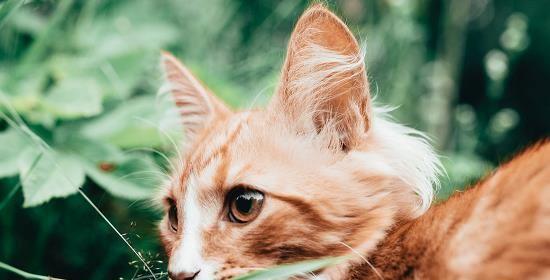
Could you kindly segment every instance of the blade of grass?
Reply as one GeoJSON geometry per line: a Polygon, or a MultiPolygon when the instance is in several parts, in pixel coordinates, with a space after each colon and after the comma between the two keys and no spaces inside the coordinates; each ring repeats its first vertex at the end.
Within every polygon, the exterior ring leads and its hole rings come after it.
{"type": "Polygon", "coordinates": [[[33,67],[35,62],[41,58],[49,44],[53,41],[57,39],[55,35],[56,31],[59,30],[59,26],[66,19],[74,0],[62,0],[59,4],[43,32],[41,32],[24,55],[22,60],[19,64],[20,66],[16,69],[15,78],[20,77],[24,73],[28,73],[31,67],[33,67]]]}
{"type": "Polygon", "coordinates": [[[267,280],[286,279],[290,277],[310,273],[317,270],[330,266],[338,264],[350,258],[347,256],[343,256],[341,257],[335,257],[306,261],[295,263],[282,265],[262,270],[255,271],[245,275],[235,278],[235,280],[267,280]]]}
{"type": "Polygon", "coordinates": [[[32,279],[53,280],[64,280],[60,278],[49,277],[51,276],[46,276],[30,273],[14,267],[2,262],[0,262],[0,268],[9,271],[22,277],[26,279],[32,279]]]}
{"type": "MultiPolygon", "coordinates": [[[[7,98],[0,93],[0,101],[2,101],[7,109],[16,121],[13,120],[3,112],[0,109],[0,118],[4,119],[11,127],[22,132],[30,138],[36,145],[42,149],[42,153],[54,151],[51,147],[30,129],[24,122],[13,108],[7,98]]],[[[137,251],[125,238],[118,230],[93,202],[87,197],[83,191],[79,188],[79,193],[92,207],[108,224],[138,258],[142,262],[148,273],[150,273],[153,279],[157,279],[155,275],[150,267],[141,255],[137,251]]],[[[74,184],[67,176],[64,176],[69,183],[74,184]]],[[[56,161],[53,163],[57,165],[56,161]]]]}
{"type": "Polygon", "coordinates": [[[43,153],[40,153],[33,161],[27,173],[22,179],[20,179],[16,186],[12,189],[0,204],[0,212],[5,207],[21,187],[23,185],[22,184],[33,170],[43,155],[43,153]]]}
{"type": "MultiPolygon", "coordinates": [[[[132,277],[131,280],[146,280],[151,279],[151,276],[149,275],[143,275],[145,276],[132,277]]],[[[163,277],[167,276],[167,273],[165,272],[161,272],[156,274],[157,276],[162,278],[163,277]]]]}
{"type": "Polygon", "coordinates": [[[25,0],[8,0],[0,6],[0,29],[1,29],[3,25],[16,10],[26,2],[25,0]]]}
{"type": "Polygon", "coordinates": [[[0,204],[0,211],[5,207],[17,192],[21,187],[21,182],[18,182],[18,183],[7,195],[0,204]]]}
{"type": "Polygon", "coordinates": [[[139,253],[131,245],[128,241],[118,230],[102,212],[80,188],[78,191],[79,193],[102,218],[116,233],[131,250],[145,266],[147,271],[150,273],[153,278],[153,279],[157,279],[155,275],[152,270],[147,263],[139,253]]]}

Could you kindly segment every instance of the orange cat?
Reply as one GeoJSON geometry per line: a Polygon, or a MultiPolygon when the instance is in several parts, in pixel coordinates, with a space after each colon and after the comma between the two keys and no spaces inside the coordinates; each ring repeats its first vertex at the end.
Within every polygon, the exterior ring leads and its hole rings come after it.
{"type": "Polygon", "coordinates": [[[550,141],[545,141],[534,146],[508,163],[502,166],[493,174],[466,191],[455,195],[445,202],[432,208],[420,218],[397,226],[380,245],[378,250],[369,256],[370,263],[377,269],[375,274],[371,268],[364,265],[355,267],[341,279],[377,279],[381,276],[385,279],[550,279],[550,202],[550,141]]]}
{"type": "MultiPolygon", "coordinates": [[[[172,279],[228,279],[247,272],[280,264],[331,256],[355,254],[349,261],[318,273],[318,279],[341,279],[369,277],[374,272],[365,265],[364,258],[375,253],[375,263],[388,278],[427,276],[441,276],[443,260],[453,253],[458,257],[446,266],[474,272],[478,253],[482,255],[487,240],[470,238],[472,228],[490,227],[482,232],[493,230],[490,225],[473,222],[451,241],[448,251],[439,251],[443,226],[448,223],[457,224],[467,222],[456,217],[463,209],[453,205],[460,197],[435,208],[416,222],[408,223],[426,212],[432,201],[440,164],[431,148],[418,132],[395,123],[385,116],[384,110],[374,106],[370,96],[362,50],[344,23],[319,4],[304,12],[291,36],[280,82],[272,101],[265,110],[233,112],[217,99],[171,54],[163,54],[162,63],[170,90],[180,111],[187,138],[185,147],[162,199],[167,214],[160,224],[161,238],[169,258],[168,270],[172,279]],[[411,262],[402,273],[392,274],[393,265],[398,266],[412,253],[424,252],[443,259],[432,260],[434,273],[419,274],[415,270],[425,268],[411,262]],[[423,235],[425,231],[427,242],[420,248],[402,249],[401,242],[423,235]],[[433,245],[440,255],[422,249],[433,245]],[[415,229],[419,230],[410,236],[403,233],[415,229]]],[[[478,214],[480,220],[494,218],[487,212],[478,214]]],[[[473,201],[468,210],[476,211],[473,201]]]]}

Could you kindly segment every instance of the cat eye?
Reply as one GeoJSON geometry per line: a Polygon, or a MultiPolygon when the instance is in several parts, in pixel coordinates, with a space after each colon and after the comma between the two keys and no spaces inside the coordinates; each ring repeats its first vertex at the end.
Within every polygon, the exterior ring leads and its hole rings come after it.
{"type": "Polygon", "coordinates": [[[263,204],[264,198],[264,193],[244,187],[239,187],[232,190],[228,195],[228,217],[231,222],[236,223],[247,223],[255,219],[259,214],[261,210],[263,204]]]}
{"type": "Polygon", "coordinates": [[[170,226],[173,231],[177,232],[178,225],[177,208],[174,203],[173,201],[170,205],[170,207],[168,213],[168,221],[170,226]]]}

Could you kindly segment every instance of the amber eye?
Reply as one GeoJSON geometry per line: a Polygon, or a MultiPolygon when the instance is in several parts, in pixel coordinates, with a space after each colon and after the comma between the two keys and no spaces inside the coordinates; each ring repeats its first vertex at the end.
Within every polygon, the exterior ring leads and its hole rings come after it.
{"type": "Polygon", "coordinates": [[[243,187],[239,187],[234,189],[230,192],[228,196],[229,206],[229,210],[228,217],[231,222],[238,223],[247,223],[251,221],[256,218],[259,214],[261,210],[263,203],[264,198],[264,194],[258,191],[243,187]]]}
{"type": "Polygon", "coordinates": [[[170,207],[168,213],[168,218],[169,224],[172,230],[176,232],[177,232],[178,225],[177,208],[174,203],[173,201],[170,205],[170,207]]]}

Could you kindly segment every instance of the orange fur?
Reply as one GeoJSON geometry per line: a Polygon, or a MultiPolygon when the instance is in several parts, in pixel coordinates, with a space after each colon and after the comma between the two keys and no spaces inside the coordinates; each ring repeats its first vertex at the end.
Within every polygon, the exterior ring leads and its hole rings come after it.
{"type": "MultiPolygon", "coordinates": [[[[423,216],[413,221],[397,225],[369,258],[380,274],[386,279],[550,279],[550,273],[550,185],[550,141],[544,141],[534,146],[499,168],[492,174],[463,193],[457,193],[447,201],[433,207],[423,216]]],[[[362,265],[345,277],[347,279],[379,279],[368,266],[362,265]]]]}
{"type": "MultiPolygon", "coordinates": [[[[445,268],[437,265],[429,268],[439,271],[422,274],[420,267],[410,275],[442,276],[438,272],[445,271],[448,275],[479,276],[484,270],[469,269],[467,275],[461,268],[474,265],[471,251],[464,251],[464,244],[479,250],[479,256],[493,256],[500,247],[482,249],[478,244],[487,242],[477,228],[479,222],[502,215],[486,209],[516,207],[528,209],[527,196],[521,200],[507,199],[501,203],[496,199],[511,191],[492,187],[481,187],[479,191],[472,190],[467,194],[488,193],[487,198],[468,199],[473,208],[479,200],[479,210],[455,206],[463,195],[435,208],[417,220],[429,207],[437,182],[439,162],[432,149],[419,133],[391,121],[372,104],[361,48],[345,24],[321,5],[316,5],[304,12],[291,36],[287,55],[276,94],[267,109],[234,113],[213,95],[172,55],[163,53],[162,64],[170,90],[180,111],[187,139],[184,151],[178,157],[180,164],[173,172],[163,200],[168,214],[159,225],[162,240],[169,259],[168,269],[173,279],[228,279],[243,273],[275,265],[323,257],[357,253],[349,262],[321,271],[320,279],[362,279],[371,275],[363,259],[374,253],[375,262],[390,278],[409,274],[394,274],[384,268],[396,266],[408,251],[400,251],[404,238],[411,238],[411,252],[423,252],[417,246],[434,246],[434,252],[448,259],[445,268]],[[263,199],[254,219],[241,223],[231,217],[232,193],[241,189],[254,190],[254,199],[263,199]],[[442,248],[443,232],[438,226],[461,225],[463,231],[442,248]],[[479,211],[468,224],[460,216],[463,211],[479,211]],[[419,228],[411,237],[403,232],[413,228],[419,228]],[[414,240],[424,237],[426,244],[414,240]],[[435,224],[433,216],[442,217],[435,224]],[[420,226],[424,223],[435,227],[420,226]]],[[[493,238],[496,229],[506,229],[505,219],[487,228],[493,238]]]]}

